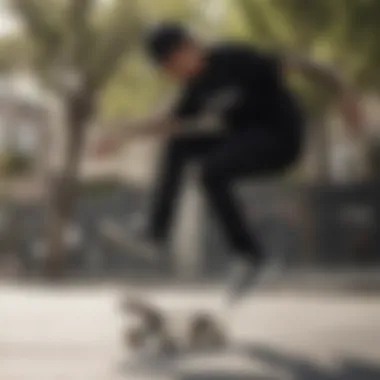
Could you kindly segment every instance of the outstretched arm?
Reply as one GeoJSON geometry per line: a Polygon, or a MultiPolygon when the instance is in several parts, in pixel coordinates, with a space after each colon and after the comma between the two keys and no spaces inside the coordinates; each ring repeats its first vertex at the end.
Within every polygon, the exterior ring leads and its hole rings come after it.
{"type": "Polygon", "coordinates": [[[362,122],[362,111],[360,106],[360,102],[353,87],[348,83],[344,79],[340,72],[336,68],[323,64],[318,63],[303,57],[295,56],[286,56],[283,60],[283,64],[285,71],[289,72],[290,71],[302,72],[312,79],[318,81],[323,81],[326,85],[331,87],[338,92],[339,96],[338,99],[340,111],[345,122],[350,131],[354,135],[360,134],[362,122]]]}
{"type": "Polygon", "coordinates": [[[150,116],[135,120],[122,120],[111,123],[104,128],[108,131],[107,135],[98,142],[95,147],[95,154],[101,156],[115,153],[121,149],[126,142],[133,140],[137,138],[166,136],[172,133],[176,130],[178,123],[174,117],[172,117],[170,112],[166,111],[167,112],[161,112],[150,116]]]}
{"type": "Polygon", "coordinates": [[[129,120],[127,121],[123,120],[113,123],[112,127],[120,139],[127,139],[135,137],[157,137],[169,134],[173,132],[176,128],[178,123],[168,110],[163,112],[157,113],[149,116],[134,120],[129,120]]]}

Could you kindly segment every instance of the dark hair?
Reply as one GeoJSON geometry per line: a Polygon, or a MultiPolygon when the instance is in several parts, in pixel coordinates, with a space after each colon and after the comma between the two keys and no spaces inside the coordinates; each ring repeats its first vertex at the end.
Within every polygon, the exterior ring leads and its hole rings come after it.
{"type": "Polygon", "coordinates": [[[146,49],[149,56],[155,63],[161,64],[174,52],[184,44],[192,39],[188,30],[180,24],[174,23],[161,23],[150,30],[146,38],[146,49]]]}

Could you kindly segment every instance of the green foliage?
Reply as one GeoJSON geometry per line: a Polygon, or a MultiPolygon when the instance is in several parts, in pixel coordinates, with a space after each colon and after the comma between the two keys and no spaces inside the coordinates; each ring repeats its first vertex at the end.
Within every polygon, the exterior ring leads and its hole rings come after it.
{"type": "Polygon", "coordinates": [[[165,20],[176,20],[188,23],[193,20],[196,10],[194,6],[194,1],[161,0],[154,3],[150,0],[139,0],[139,5],[144,18],[148,24],[153,24],[158,21],[165,20]]]}
{"type": "Polygon", "coordinates": [[[269,0],[265,1],[255,0],[237,0],[253,36],[262,36],[265,43],[280,46],[284,48],[306,54],[319,60],[326,61],[336,64],[353,82],[365,87],[380,87],[380,74],[378,68],[380,56],[380,47],[377,40],[380,33],[380,29],[378,21],[380,16],[380,3],[376,0],[321,0],[308,2],[301,0],[269,0]]]}
{"type": "Polygon", "coordinates": [[[59,2],[55,3],[54,0],[14,0],[11,3],[14,10],[24,27],[25,34],[29,40],[32,39],[38,52],[38,63],[44,66],[46,62],[52,60],[58,52],[63,40],[62,29],[62,25],[60,17],[60,12],[59,2]]]}
{"type": "MultiPolygon", "coordinates": [[[[278,48],[307,56],[320,61],[334,64],[351,82],[364,90],[380,90],[380,75],[379,68],[380,46],[377,41],[380,30],[378,22],[380,15],[380,3],[375,0],[320,0],[307,2],[303,0],[239,0],[234,3],[240,6],[240,17],[244,20],[250,35],[250,40],[269,48],[278,48]]],[[[311,83],[304,78],[297,77],[292,83],[301,95],[310,112],[316,116],[324,112],[331,103],[333,95],[330,91],[317,83],[311,83]]]]}
{"type": "MultiPolygon", "coordinates": [[[[172,93],[173,87],[171,83],[154,68],[150,64],[141,48],[141,39],[127,57],[122,57],[121,63],[118,70],[115,70],[108,83],[101,95],[99,104],[100,108],[100,114],[105,118],[112,118],[126,115],[137,116],[149,112],[150,108],[156,109],[158,103],[165,101],[162,94],[167,98],[172,93]]],[[[138,4],[142,19],[140,27],[146,28],[158,21],[167,20],[175,20],[183,22],[202,34],[210,35],[210,30],[206,28],[207,22],[205,15],[201,12],[206,1],[192,0],[183,1],[171,0],[158,1],[153,3],[149,0],[140,0],[138,4]]],[[[214,32],[217,32],[214,25],[214,32]]]]}
{"type": "Polygon", "coordinates": [[[144,55],[141,51],[136,50],[125,59],[121,64],[119,70],[116,70],[102,93],[99,104],[100,110],[100,114],[105,118],[118,118],[126,115],[139,116],[148,112],[150,107],[157,107],[157,102],[162,101],[162,94],[169,95],[171,90],[171,86],[157,71],[152,68],[144,55]]]}
{"type": "MultiPolygon", "coordinates": [[[[153,71],[141,52],[141,32],[147,26],[159,20],[167,19],[183,21],[207,37],[213,35],[243,39],[270,49],[279,48],[301,53],[318,60],[334,63],[353,82],[364,88],[380,90],[380,45],[376,39],[379,34],[380,4],[377,0],[323,0],[307,2],[303,0],[215,0],[162,0],[154,2],[150,0],[116,0],[98,3],[94,0],[14,0],[14,8],[29,32],[21,39],[11,38],[7,41],[0,41],[0,69],[6,69],[15,61],[34,62],[42,78],[57,76],[57,67],[72,66],[84,74],[85,81],[99,91],[99,113],[103,118],[141,114],[171,89],[170,83],[153,71]],[[210,5],[225,8],[221,19],[216,23],[207,10],[210,5]]],[[[323,87],[296,77],[292,82],[312,112],[320,112],[329,101],[331,95],[323,87]]]]}
{"type": "Polygon", "coordinates": [[[90,21],[92,13],[95,4],[93,0],[84,0],[78,1],[74,0],[70,0],[67,6],[65,18],[66,50],[65,54],[71,59],[71,64],[84,70],[88,64],[88,57],[94,47],[93,34],[93,28],[90,21]]]}
{"type": "MultiPolygon", "coordinates": [[[[122,59],[128,53],[128,49],[132,46],[138,33],[137,24],[139,19],[135,0],[128,1],[118,0],[102,5],[102,23],[99,23],[95,13],[96,5],[95,0],[68,0],[64,1],[48,0],[15,0],[12,4],[15,12],[24,25],[25,37],[33,42],[35,62],[34,67],[39,69],[39,74],[46,79],[59,76],[60,71],[70,68],[81,78],[86,85],[95,91],[100,90],[114,72],[122,59]]],[[[48,82],[54,86],[57,82],[53,80],[48,82]]]]}
{"type": "MultiPolygon", "coordinates": [[[[192,0],[181,1],[173,0],[165,0],[154,2],[150,0],[112,0],[105,2],[98,2],[94,0],[16,0],[13,7],[16,13],[23,23],[26,32],[19,40],[21,45],[28,46],[28,53],[24,54],[22,48],[16,49],[19,55],[18,60],[33,66],[40,78],[51,87],[59,89],[59,81],[65,81],[60,73],[67,68],[75,69],[87,86],[99,93],[99,106],[98,113],[103,118],[111,118],[123,115],[137,115],[152,106],[165,94],[171,91],[171,84],[152,69],[141,52],[141,32],[148,26],[162,19],[178,20],[187,23],[207,37],[213,34],[222,34],[222,23],[212,22],[212,33],[206,8],[210,1],[192,0]]],[[[13,54],[8,55],[9,43],[3,50],[0,44],[0,65],[7,69],[14,61],[13,54]]]]}
{"type": "Polygon", "coordinates": [[[136,45],[136,41],[141,27],[140,23],[140,19],[135,1],[131,1],[117,0],[108,14],[108,19],[103,28],[100,36],[97,42],[97,49],[94,49],[92,64],[89,71],[89,79],[92,84],[96,86],[103,85],[112,75],[119,65],[122,60],[132,49],[136,45]]]}
{"type": "Polygon", "coordinates": [[[0,71],[5,73],[12,69],[16,65],[21,63],[26,64],[30,64],[32,59],[31,58],[34,51],[29,40],[25,38],[20,38],[17,36],[9,35],[11,36],[6,36],[0,39],[0,71]]]}
{"type": "Polygon", "coordinates": [[[4,152],[0,154],[0,176],[11,176],[20,175],[25,173],[29,171],[32,167],[32,162],[29,157],[22,154],[10,152],[4,152]]]}

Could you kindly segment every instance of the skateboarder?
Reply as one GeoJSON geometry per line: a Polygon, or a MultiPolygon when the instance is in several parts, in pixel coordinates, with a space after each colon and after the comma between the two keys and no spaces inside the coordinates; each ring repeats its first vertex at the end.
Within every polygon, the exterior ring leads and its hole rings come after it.
{"type": "Polygon", "coordinates": [[[303,113],[284,81],[284,77],[289,70],[298,70],[335,88],[339,96],[342,115],[351,131],[357,133],[360,122],[359,108],[350,90],[335,71],[300,58],[270,55],[242,43],[222,43],[216,46],[205,46],[183,27],[173,23],[163,23],[152,30],[147,37],[146,46],[149,57],[161,69],[182,86],[182,93],[179,100],[169,111],[128,125],[102,141],[98,148],[100,153],[115,151],[127,138],[146,136],[167,136],[166,147],[153,197],[153,205],[145,228],[132,236],[126,230],[126,239],[136,251],[158,250],[166,241],[181,182],[184,167],[194,160],[199,162],[204,193],[231,248],[231,253],[237,261],[232,270],[228,293],[231,300],[236,301],[252,287],[262,270],[266,256],[260,244],[260,239],[250,232],[242,209],[234,192],[236,184],[243,179],[252,179],[281,174],[297,162],[301,152],[304,123],[303,113]]]}

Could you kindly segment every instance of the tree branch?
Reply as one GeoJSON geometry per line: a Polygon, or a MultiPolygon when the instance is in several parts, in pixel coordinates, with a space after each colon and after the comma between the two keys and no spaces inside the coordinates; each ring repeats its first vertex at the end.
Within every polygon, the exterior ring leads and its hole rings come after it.
{"type": "Polygon", "coordinates": [[[89,79],[92,85],[96,89],[104,85],[110,77],[119,64],[121,60],[133,46],[139,31],[139,18],[135,0],[132,1],[118,0],[114,6],[109,23],[103,32],[102,37],[98,44],[98,50],[94,53],[93,62],[89,74],[89,79]]]}
{"type": "Polygon", "coordinates": [[[66,14],[66,27],[68,50],[67,54],[71,57],[72,64],[82,69],[86,66],[87,61],[89,58],[92,47],[92,38],[94,33],[89,19],[92,10],[95,4],[95,0],[70,0],[69,3],[66,14]]]}
{"type": "Polygon", "coordinates": [[[298,55],[284,54],[283,60],[283,64],[286,70],[293,71],[301,72],[317,80],[323,79],[326,84],[331,86],[333,88],[341,90],[342,89],[346,89],[349,87],[348,83],[344,79],[340,72],[334,67],[330,65],[321,63],[298,55]]]}
{"type": "Polygon", "coordinates": [[[50,1],[26,0],[13,0],[11,3],[14,11],[21,20],[26,28],[28,33],[35,38],[38,43],[40,44],[46,59],[54,56],[61,47],[61,45],[63,38],[60,28],[54,20],[53,21],[49,11],[54,7],[50,1]]]}

